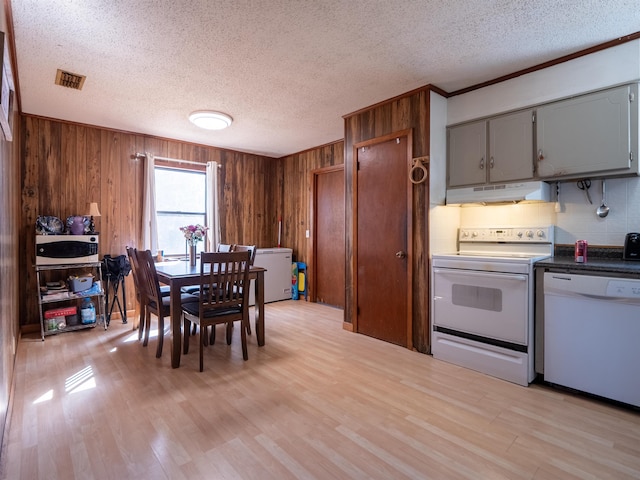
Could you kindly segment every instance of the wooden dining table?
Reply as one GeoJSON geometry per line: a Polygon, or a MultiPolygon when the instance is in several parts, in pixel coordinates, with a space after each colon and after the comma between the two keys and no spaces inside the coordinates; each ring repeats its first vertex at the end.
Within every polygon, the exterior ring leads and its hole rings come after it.
{"type": "MultiPolygon", "coordinates": [[[[171,347],[171,362],[172,368],[178,368],[180,363],[182,343],[181,324],[181,287],[199,283],[200,275],[200,263],[198,259],[195,266],[190,265],[190,261],[181,261],[156,262],[157,279],[162,283],[170,286],[170,320],[172,336],[171,347]]],[[[264,346],[265,342],[264,309],[264,273],[266,269],[262,267],[250,266],[249,279],[254,280],[255,296],[255,330],[258,346],[264,346]]]]}

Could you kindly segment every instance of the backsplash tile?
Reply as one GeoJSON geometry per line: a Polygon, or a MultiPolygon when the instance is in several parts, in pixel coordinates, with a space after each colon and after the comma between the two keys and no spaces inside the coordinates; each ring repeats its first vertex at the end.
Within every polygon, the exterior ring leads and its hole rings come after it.
{"type": "Polygon", "coordinates": [[[431,254],[436,253],[448,253],[457,251],[457,229],[460,223],[459,209],[453,209],[452,207],[440,206],[436,206],[430,209],[429,216],[430,227],[429,240],[430,243],[429,248],[431,254]]]}

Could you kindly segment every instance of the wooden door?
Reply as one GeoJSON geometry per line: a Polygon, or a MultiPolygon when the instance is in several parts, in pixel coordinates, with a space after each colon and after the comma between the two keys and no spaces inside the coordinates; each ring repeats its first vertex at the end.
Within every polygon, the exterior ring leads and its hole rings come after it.
{"type": "Polygon", "coordinates": [[[411,271],[410,250],[411,226],[408,170],[411,157],[409,135],[400,136],[391,135],[355,145],[354,160],[356,209],[355,224],[356,250],[355,254],[356,290],[356,331],[395,344],[411,347],[411,296],[410,279],[411,271]]]}
{"type": "Polygon", "coordinates": [[[311,182],[313,189],[312,219],[313,237],[313,265],[310,266],[311,282],[309,286],[312,300],[344,309],[345,301],[345,230],[344,165],[313,170],[311,182]]]}

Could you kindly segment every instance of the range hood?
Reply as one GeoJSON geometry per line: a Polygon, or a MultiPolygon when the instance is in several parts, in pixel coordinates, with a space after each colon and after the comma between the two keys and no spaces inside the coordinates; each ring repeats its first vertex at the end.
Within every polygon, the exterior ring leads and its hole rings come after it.
{"type": "Polygon", "coordinates": [[[549,184],[541,181],[532,181],[530,182],[519,182],[457,188],[448,189],[446,192],[446,204],[451,205],[473,203],[487,204],[492,203],[515,203],[524,201],[531,202],[536,201],[547,202],[551,201],[550,190],[549,184]]]}

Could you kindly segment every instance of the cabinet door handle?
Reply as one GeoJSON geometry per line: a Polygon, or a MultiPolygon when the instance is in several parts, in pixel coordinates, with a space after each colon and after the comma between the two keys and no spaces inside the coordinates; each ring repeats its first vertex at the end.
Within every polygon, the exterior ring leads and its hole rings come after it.
{"type": "Polygon", "coordinates": [[[538,160],[540,161],[544,160],[545,157],[544,157],[542,149],[541,148],[538,152],[538,160]]]}
{"type": "Polygon", "coordinates": [[[490,169],[492,169],[494,168],[494,159],[492,156],[490,159],[490,165],[489,163],[490,169]]]}
{"type": "Polygon", "coordinates": [[[480,161],[479,167],[481,170],[484,169],[485,165],[485,160],[483,156],[480,161]]]}

